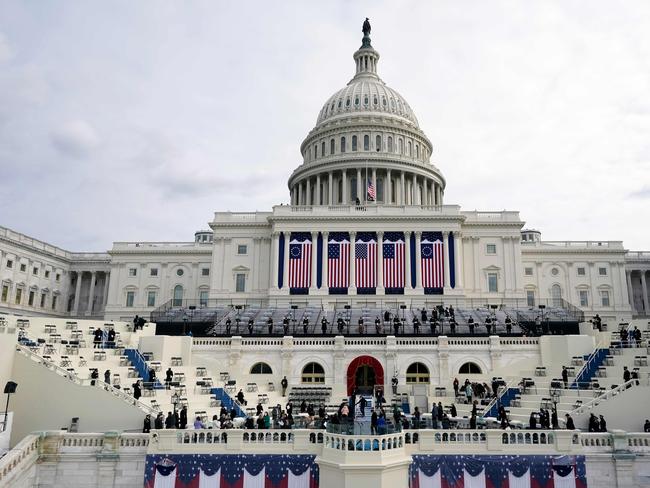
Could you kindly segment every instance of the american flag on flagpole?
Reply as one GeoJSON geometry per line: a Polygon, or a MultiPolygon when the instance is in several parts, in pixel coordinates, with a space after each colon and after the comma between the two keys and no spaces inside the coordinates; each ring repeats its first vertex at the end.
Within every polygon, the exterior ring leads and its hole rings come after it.
{"type": "Polygon", "coordinates": [[[432,241],[424,238],[421,242],[421,262],[422,282],[423,288],[442,288],[444,283],[443,252],[443,242],[439,239],[432,241]]]}
{"type": "Polygon", "coordinates": [[[347,288],[349,284],[350,245],[348,240],[339,241],[331,240],[328,243],[328,287],[335,288],[347,288]]]}
{"type": "Polygon", "coordinates": [[[374,185],[370,179],[368,180],[367,189],[367,196],[369,201],[375,201],[376,195],[376,190],[374,185]]]}
{"type": "Polygon", "coordinates": [[[311,285],[311,268],[312,246],[311,240],[306,240],[301,242],[294,238],[290,241],[289,250],[289,288],[309,288],[311,285]]]}
{"type": "Polygon", "coordinates": [[[377,250],[377,242],[373,239],[366,242],[358,239],[355,244],[355,272],[356,286],[359,288],[372,288],[376,287],[376,272],[377,250]]]}
{"type": "Polygon", "coordinates": [[[400,238],[393,241],[386,237],[383,242],[383,268],[384,286],[387,288],[404,288],[405,260],[405,247],[404,240],[400,238]]]}

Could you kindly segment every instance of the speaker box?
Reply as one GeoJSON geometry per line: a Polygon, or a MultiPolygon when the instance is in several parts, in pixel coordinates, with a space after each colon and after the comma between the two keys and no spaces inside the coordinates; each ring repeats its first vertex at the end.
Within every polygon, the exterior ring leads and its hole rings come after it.
{"type": "Polygon", "coordinates": [[[10,381],[8,381],[5,386],[4,390],[4,394],[12,394],[16,392],[17,384],[17,383],[10,381]]]}

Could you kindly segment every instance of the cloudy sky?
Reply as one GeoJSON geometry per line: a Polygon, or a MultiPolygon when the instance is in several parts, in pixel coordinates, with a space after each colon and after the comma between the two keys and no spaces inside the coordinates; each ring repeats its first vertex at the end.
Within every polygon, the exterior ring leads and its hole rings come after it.
{"type": "Polygon", "coordinates": [[[74,251],[105,250],[118,240],[190,240],[197,229],[206,228],[214,210],[265,210],[288,199],[287,177],[300,162],[299,146],[325,100],[354,74],[352,54],[360,45],[362,18],[371,17],[374,46],[380,53],[379,75],[407,99],[434,146],[434,161],[447,178],[446,203],[456,203],[468,210],[520,210],[522,219],[549,240],[622,240],[632,250],[650,250],[650,3],[646,1],[419,1],[237,2],[215,1],[0,1],[0,224],[74,251]]]}

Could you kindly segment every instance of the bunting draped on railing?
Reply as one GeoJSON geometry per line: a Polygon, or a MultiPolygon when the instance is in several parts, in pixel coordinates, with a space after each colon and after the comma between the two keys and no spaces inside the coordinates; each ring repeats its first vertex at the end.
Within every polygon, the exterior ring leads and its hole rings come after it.
{"type": "Polygon", "coordinates": [[[144,488],[318,488],[318,466],[313,455],[246,455],[184,454],[182,455],[148,455],[146,460],[144,488]]]}
{"type": "Polygon", "coordinates": [[[409,488],[587,488],[584,456],[557,456],[531,455],[527,456],[509,455],[489,456],[479,455],[475,456],[465,455],[414,455],[409,471],[409,488]]]}

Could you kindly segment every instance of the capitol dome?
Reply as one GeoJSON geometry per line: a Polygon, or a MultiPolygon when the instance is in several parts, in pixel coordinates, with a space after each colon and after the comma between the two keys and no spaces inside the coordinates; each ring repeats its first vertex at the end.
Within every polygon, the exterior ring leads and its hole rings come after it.
{"type": "Polygon", "coordinates": [[[310,131],[300,147],[304,162],[293,172],[288,182],[292,205],[348,205],[358,200],[382,204],[436,206],[442,205],[445,182],[441,172],[430,162],[433,146],[420,127],[413,111],[402,95],[382,81],[377,72],[379,53],[372,47],[369,35],[364,34],[361,48],[354,53],[355,74],[348,84],[328,98],[318,115],[315,127],[310,131]]]}

